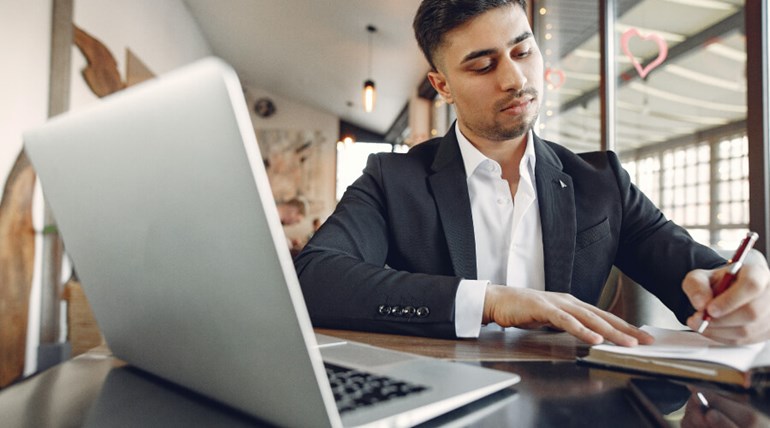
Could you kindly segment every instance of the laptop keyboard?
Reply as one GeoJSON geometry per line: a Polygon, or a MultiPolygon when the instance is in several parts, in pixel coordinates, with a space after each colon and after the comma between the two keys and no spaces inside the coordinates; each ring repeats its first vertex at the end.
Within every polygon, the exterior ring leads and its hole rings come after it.
{"type": "Polygon", "coordinates": [[[357,370],[324,363],[337,406],[338,410],[341,414],[363,406],[367,406],[400,397],[404,397],[428,389],[423,386],[357,370]]]}

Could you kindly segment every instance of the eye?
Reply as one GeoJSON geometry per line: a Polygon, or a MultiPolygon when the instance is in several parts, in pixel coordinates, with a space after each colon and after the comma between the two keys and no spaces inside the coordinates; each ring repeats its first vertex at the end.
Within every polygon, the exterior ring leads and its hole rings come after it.
{"type": "Polygon", "coordinates": [[[511,58],[525,58],[530,56],[533,52],[535,48],[529,40],[526,40],[521,43],[514,46],[511,53],[511,58]]]}
{"type": "Polygon", "coordinates": [[[525,58],[532,54],[532,50],[528,48],[528,49],[520,51],[514,52],[514,57],[519,58],[525,58]]]}
{"type": "Polygon", "coordinates": [[[481,74],[485,73],[493,69],[494,67],[494,62],[492,61],[486,61],[475,64],[470,68],[473,72],[481,74]]]}

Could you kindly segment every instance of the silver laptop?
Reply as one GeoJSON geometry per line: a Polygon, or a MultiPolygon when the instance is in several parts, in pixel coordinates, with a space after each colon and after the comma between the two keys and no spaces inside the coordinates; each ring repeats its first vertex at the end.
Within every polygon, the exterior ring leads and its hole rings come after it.
{"type": "Polygon", "coordinates": [[[26,150],[36,170],[69,254],[111,350],[116,356],[137,367],[277,425],[297,427],[383,425],[409,427],[517,383],[517,375],[466,364],[435,360],[314,335],[236,73],[219,59],[208,58],[107,98],[95,105],[57,118],[23,136],[26,150]],[[398,388],[405,396],[378,391],[379,397],[366,405],[351,402],[328,377],[347,376],[347,369],[363,370],[398,388]]]}

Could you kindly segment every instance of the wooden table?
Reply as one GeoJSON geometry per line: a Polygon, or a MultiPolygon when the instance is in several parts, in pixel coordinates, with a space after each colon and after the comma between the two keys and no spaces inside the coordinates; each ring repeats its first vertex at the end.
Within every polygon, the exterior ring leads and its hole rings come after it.
{"type": "Polygon", "coordinates": [[[355,331],[316,329],[318,333],[404,352],[412,353],[436,358],[461,361],[574,361],[576,357],[585,355],[588,351],[588,346],[567,333],[550,331],[545,329],[536,331],[511,329],[505,332],[499,331],[482,331],[478,339],[463,339],[457,340],[416,337],[355,331]]]}
{"type": "MultiPolygon", "coordinates": [[[[319,333],[392,349],[434,357],[455,360],[519,374],[523,380],[516,385],[428,422],[424,426],[517,427],[650,427],[651,423],[630,397],[626,384],[633,375],[576,364],[574,358],[587,352],[587,346],[567,334],[545,331],[483,332],[478,340],[448,340],[346,331],[317,329],[319,333]]],[[[261,422],[192,392],[126,365],[112,356],[107,348],[98,348],[17,384],[0,391],[0,425],[10,427],[101,427],[105,426],[154,427],[182,426],[187,427],[243,427],[264,426],[261,422]]],[[[704,391],[716,392],[752,412],[755,418],[738,425],[770,426],[770,401],[766,396],[722,391],[714,386],[701,385],[704,391]]]]}

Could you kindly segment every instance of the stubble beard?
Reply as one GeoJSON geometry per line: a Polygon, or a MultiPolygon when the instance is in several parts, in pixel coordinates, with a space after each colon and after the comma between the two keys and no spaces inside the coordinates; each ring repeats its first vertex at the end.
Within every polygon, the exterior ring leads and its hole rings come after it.
{"type": "MultiPolygon", "coordinates": [[[[515,139],[524,135],[532,129],[539,116],[539,104],[536,110],[532,116],[528,118],[523,115],[516,119],[520,119],[516,123],[512,124],[507,119],[506,122],[495,120],[488,126],[482,125],[478,127],[465,123],[469,129],[477,135],[492,141],[505,141],[515,139]]],[[[532,102],[539,100],[538,91],[533,88],[526,88],[495,104],[494,106],[495,112],[499,112],[514,99],[520,98],[527,94],[532,95],[532,102]]]]}
{"type": "Polygon", "coordinates": [[[537,112],[528,120],[524,120],[516,124],[515,126],[506,128],[501,125],[494,126],[490,130],[490,135],[486,138],[497,141],[504,141],[518,138],[526,134],[534,125],[539,115],[537,112]]]}

